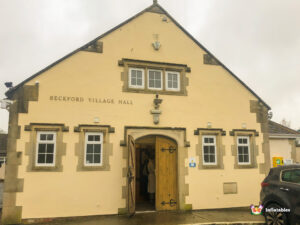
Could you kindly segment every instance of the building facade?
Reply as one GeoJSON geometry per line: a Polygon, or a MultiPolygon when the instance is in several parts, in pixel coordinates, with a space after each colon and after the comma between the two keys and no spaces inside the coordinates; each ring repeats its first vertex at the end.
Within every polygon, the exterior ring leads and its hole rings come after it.
{"type": "Polygon", "coordinates": [[[259,202],[260,184],[270,166],[267,113],[270,107],[172,18],[162,7],[155,3],[123,23],[49,66],[8,91],[5,95],[14,102],[10,107],[8,146],[8,157],[4,193],[3,224],[12,224],[28,219],[133,213],[137,210],[190,210],[249,206],[259,202]],[[149,161],[155,166],[154,181],[150,179],[149,161]],[[151,182],[155,188],[153,202],[148,187],[151,182]]]}
{"type": "Polygon", "coordinates": [[[287,164],[300,163],[300,149],[297,141],[300,137],[300,133],[294,130],[282,125],[272,121],[269,121],[269,134],[270,150],[270,154],[272,167],[276,167],[277,165],[276,161],[281,164],[287,164]]]}

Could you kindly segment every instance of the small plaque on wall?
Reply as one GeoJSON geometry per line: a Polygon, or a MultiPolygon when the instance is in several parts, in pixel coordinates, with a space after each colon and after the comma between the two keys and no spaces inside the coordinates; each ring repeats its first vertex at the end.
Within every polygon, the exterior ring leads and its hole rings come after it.
{"type": "Polygon", "coordinates": [[[237,194],[237,183],[235,182],[229,182],[227,183],[223,183],[223,190],[224,194],[237,194]]]}

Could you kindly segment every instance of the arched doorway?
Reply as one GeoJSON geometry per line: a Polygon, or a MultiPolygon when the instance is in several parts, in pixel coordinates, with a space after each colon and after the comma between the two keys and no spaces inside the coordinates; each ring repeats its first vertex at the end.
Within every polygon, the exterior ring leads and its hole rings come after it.
{"type": "Polygon", "coordinates": [[[135,208],[137,211],[168,210],[174,210],[178,209],[177,164],[177,157],[178,147],[176,141],[168,137],[160,135],[149,135],[141,137],[134,141],[135,175],[135,185],[134,189],[135,201],[135,208]]]}

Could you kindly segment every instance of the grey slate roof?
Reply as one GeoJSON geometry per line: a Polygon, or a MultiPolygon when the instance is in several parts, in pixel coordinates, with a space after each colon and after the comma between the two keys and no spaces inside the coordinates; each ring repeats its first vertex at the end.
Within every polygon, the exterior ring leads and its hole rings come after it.
{"type": "Polygon", "coordinates": [[[298,132],[295,130],[291,129],[287,127],[277,123],[273,121],[270,121],[269,119],[269,134],[276,134],[293,135],[300,135],[300,132],[298,132]]]}

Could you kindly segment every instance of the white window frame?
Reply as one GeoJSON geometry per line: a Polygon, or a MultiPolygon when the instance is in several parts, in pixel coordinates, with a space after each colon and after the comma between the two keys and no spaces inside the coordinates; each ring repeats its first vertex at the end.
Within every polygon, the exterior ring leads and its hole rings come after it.
{"type": "Polygon", "coordinates": [[[85,135],[85,139],[84,156],[84,166],[102,166],[103,164],[103,132],[86,132],[85,135]],[[100,163],[88,163],[86,162],[87,148],[87,144],[99,144],[101,145],[100,150],[100,163]],[[100,135],[100,141],[88,141],[88,136],[91,135],[100,135]]]}
{"type": "Polygon", "coordinates": [[[163,72],[162,70],[152,69],[148,69],[147,74],[147,79],[148,83],[147,81],[148,85],[147,88],[150,90],[163,90],[163,83],[164,85],[163,78],[163,72]],[[160,72],[161,76],[161,88],[157,88],[149,87],[150,80],[149,77],[150,74],[148,73],[151,71],[155,71],[160,72]]]}
{"type": "Polygon", "coordinates": [[[166,71],[165,74],[165,86],[166,90],[171,91],[180,91],[180,73],[175,71],[166,71]],[[178,82],[178,87],[176,88],[172,88],[168,87],[168,75],[169,73],[174,74],[178,75],[177,76],[178,82]]]}
{"type": "Polygon", "coordinates": [[[129,88],[131,88],[144,89],[145,87],[144,83],[145,83],[144,69],[140,68],[129,68],[129,74],[128,78],[129,76],[128,82],[129,88]],[[142,85],[132,85],[131,82],[131,74],[132,70],[134,70],[141,71],[142,73],[142,85]]]}
{"type": "Polygon", "coordinates": [[[40,131],[38,132],[37,133],[37,137],[36,152],[36,156],[35,165],[39,167],[53,167],[55,166],[56,158],[56,132],[40,131]],[[53,163],[38,163],[38,156],[39,148],[39,144],[54,144],[53,157],[53,163]],[[44,135],[53,134],[53,140],[40,140],[41,133],[42,134],[46,134],[44,135]]]}
{"type": "Polygon", "coordinates": [[[250,143],[250,138],[247,136],[237,136],[237,157],[238,165],[250,165],[251,163],[251,158],[250,143]],[[238,147],[241,146],[247,146],[248,148],[249,162],[239,162],[239,156],[238,147]],[[247,144],[241,143],[239,143],[239,139],[247,139],[247,144]]]}
{"type": "Polygon", "coordinates": [[[216,139],[216,135],[203,135],[202,138],[202,155],[203,165],[217,165],[217,148],[216,139]],[[204,146],[215,146],[215,162],[213,163],[211,162],[207,163],[209,162],[205,162],[204,157],[204,146]],[[206,143],[204,142],[205,138],[212,138],[214,139],[214,143],[206,143]]]}

